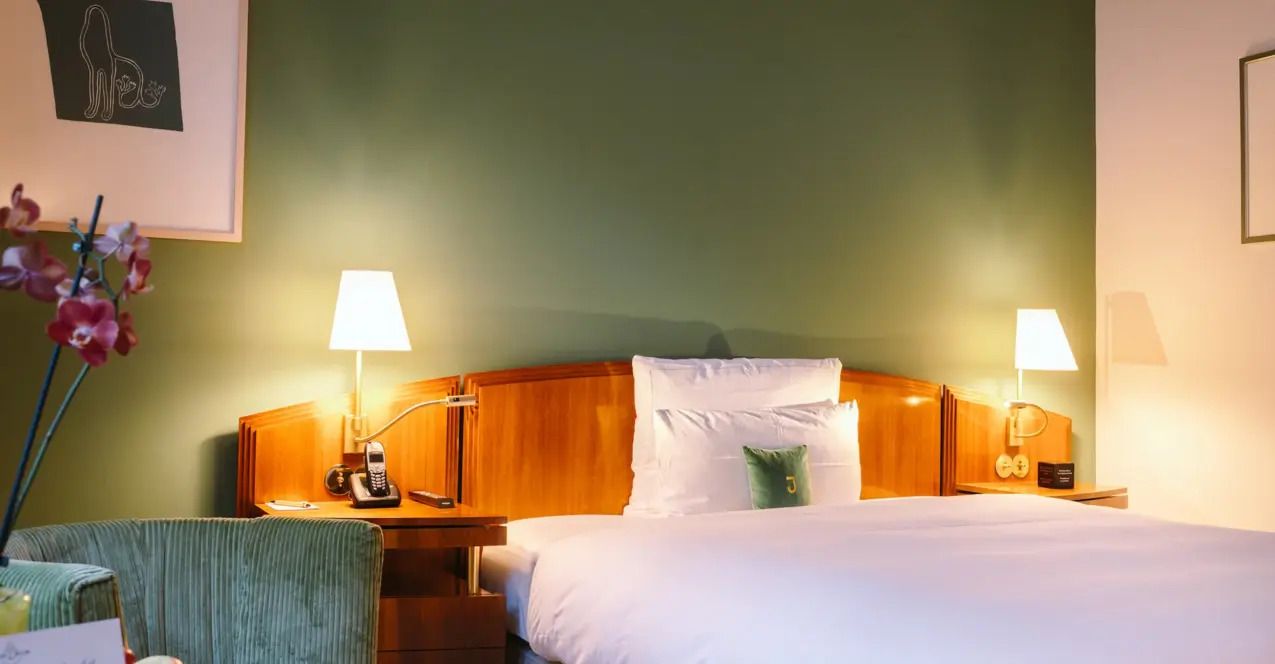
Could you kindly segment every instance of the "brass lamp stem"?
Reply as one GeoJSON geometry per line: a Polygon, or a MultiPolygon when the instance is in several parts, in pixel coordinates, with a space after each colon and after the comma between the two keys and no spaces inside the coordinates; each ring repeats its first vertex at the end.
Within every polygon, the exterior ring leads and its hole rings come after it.
{"type": "MultiPolygon", "coordinates": [[[[360,349],[356,354],[355,386],[354,397],[354,415],[357,419],[363,415],[362,376],[363,368],[363,353],[360,349]]],[[[1020,370],[1019,389],[1019,397],[1021,400],[1021,372],[1020,370]]],[[[357,435],[363,435],[361,430],[356,432],[357,435]]]]}
{"type": "Polygon", "coordinates": [[[1018,401],[1023,401],[1023,370],[1018,368],[1017,375],[1017,395],[1016,397],[1018,401]]]}
{"type": "Polygon", "coordinates": [[[346,454],[357,454],[363,452],[360,439],[365,433],[367,428],[367,417],[363,409],[362,373],[363,367],[363,351],[356,351],[355,383],[353,413],[347,414],[344,419],[344,443],[343,447],[346,454]]]}

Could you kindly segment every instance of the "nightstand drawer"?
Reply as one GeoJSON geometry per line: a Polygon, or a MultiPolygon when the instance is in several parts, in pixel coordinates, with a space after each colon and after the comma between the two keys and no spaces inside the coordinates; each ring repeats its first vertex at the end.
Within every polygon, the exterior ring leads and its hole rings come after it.
{"type": "Polygon", "coordinates": [[[380,615],[378,633],[378,651],[416,651],[482,648],[503,648],[505,641],[505,597],[484,592],[479,595],[469,596],[463,595],[435,597],[383,597],[380,602],[380,615]]]}
{"type": "Polygon", "coordinates": [[[487,649],[418,651],[378,652],[376,660],[377,664],[504,664],[505,648],[486,648],[487,649]]]}

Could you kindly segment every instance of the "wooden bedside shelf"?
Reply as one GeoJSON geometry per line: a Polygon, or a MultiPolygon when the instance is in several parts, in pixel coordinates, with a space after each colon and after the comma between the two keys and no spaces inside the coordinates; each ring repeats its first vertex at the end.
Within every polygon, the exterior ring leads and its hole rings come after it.
{"type": "Polygon", "coordinates": [[[1100,506],[1124,509],[1128,508],[1128,491],[1126,487],[1106,486],[1077,482],[1073,489],[1054,489],[1041,487],[1029,482],[974,482],[972,483],[957,483],[956,488],[960,494],[1011,494],[1034,495],[1080,502],[1092,506],[1100,506]]]}

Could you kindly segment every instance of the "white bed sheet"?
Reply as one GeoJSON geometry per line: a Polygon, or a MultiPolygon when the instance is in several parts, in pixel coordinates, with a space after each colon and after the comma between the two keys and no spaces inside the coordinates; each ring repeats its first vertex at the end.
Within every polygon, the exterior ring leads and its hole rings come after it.
{"type": "Polygon", "coordinates": [[[544,546],[537,552],[524,632],[533,649],[544,658],[566,664],[737,664],[783,662],[986,662],[1191,663],[1269,664],[1275,661],[1275,534],[1168,523],[1115,510],[1029,496],[982,495],[946,498],[916,498],[639,521],[644,525],[581,533],[544,546]]]}
{"type": "Polygon", "coordinates": [[[480,568],[480,586],[487,591],[504,595],[506,599],[506,627],[509,632],[527,641],[526,623],[531,584],[536,563],[540,552],[555,543],[580,534],[631,525],[634,519],[613,515],[571,515],[518,520],[507,524],[507,545],[483,548],[480,568]]]}

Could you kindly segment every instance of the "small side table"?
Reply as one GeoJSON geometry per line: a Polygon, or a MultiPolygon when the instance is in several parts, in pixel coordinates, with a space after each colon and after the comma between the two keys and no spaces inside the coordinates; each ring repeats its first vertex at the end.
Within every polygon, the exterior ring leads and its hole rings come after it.
{"type": "Polygon", "coordinates": [[[977,483],[957,483],[956,488],[959,494],[1019,494],[1032,495],[1076,501],[1086,505],[1124,509],[1128,508],[1128,491],[1126,487],[1107,486],[1076,482],[1073,489],[1058,489],[1044,488],[1028,482],[981,482],[977,483]]]}
{"type": "Polygon", "coordinates": [[[318,510],[276,510],[263,503],[255,505],[261,515],[297,518],[359,519],[382,527],[385,550],[378,633],[378,664],[503,664],[506,637],[504,596],[481,591],[478,582],[482,547],[505,545],[507,517],[460,505],[450,509],[439,509],[405,499],[399,507],[356,509],[346,501],[317,502],[318,510]]]}

